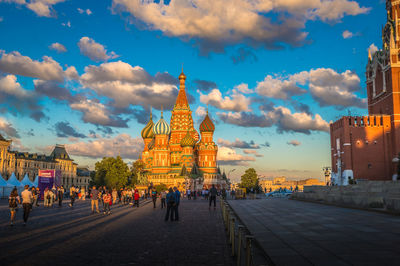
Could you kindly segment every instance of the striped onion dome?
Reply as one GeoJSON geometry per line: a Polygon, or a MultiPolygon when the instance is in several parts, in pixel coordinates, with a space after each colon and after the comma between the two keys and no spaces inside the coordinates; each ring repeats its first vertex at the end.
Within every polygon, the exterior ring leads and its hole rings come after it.
{"type": "Polygon", "coordinates": [[[211,119],[210,118],[207,111],[207,113],[204,119],[200,125],[200,132],[214,132],[215,128],[215,126],[211,119]]]}
{"type": "Polygon", "coordinates": [[[154,148],[155,143],[155,139],[154,137],[148,145],[148,149],[150,150],[154,148]]]}
{"type": "Polygon", "coordinates": [[[156,135],[169,135],[171,131],[170,127],[167,122],[163,119],[163,114],[161,111],[161,117],[159,121],[154,125],[153,129],[153,133],[156,135]]]}
{"type": "Polygon", "coordinates": [[[153,128],[154,124],[152,120],[152,115],[150,115],[150,119],[146,126],[142,129],[141,134],[142,138],[144,139],[149,138],[153,138],[154,134],[153,132],[153,128]]]}
{"type": "Polygon", "coordinates": [[[192,147],[196,144],[196,140],[193,138],[189,132],[188,130],[185,136],[181,141],[180,143],[182,147],[187,147],[191,146],[192,147]]]}

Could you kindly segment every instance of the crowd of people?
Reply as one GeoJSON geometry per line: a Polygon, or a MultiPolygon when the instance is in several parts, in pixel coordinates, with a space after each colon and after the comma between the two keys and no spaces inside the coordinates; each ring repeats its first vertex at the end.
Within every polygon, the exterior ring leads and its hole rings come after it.
{"type": "MultiPolygon", "coordinates": [[[[10,221],[10,225],[13,226],[15,219],[18,205],[22,204],[23,212],[23,224],[26,225],[32,208],[39,206],[39,200],[43,198],[43,206],[46,208],[52,208],[57,201],[59,207],[63,207],[63,198],[70,197],[70,203],[68,204],[72,209],[76,199],[84,200],[88,197],[91,202],[91,210],[92,214],[101,212],[98,206],[101,206],[104,215],[111,215],[111,206],[116,204],[125,205],[132,205],[133,208],[139,208],[139,200],[150,198],[153,203],[153,208],[156,208],[158,198],[160,202],[161,209],[166,209],[165,221],[179,221],[179,207],[181,199],[186,195],[189,201],[198,197],[202,197],[209,202],[209,209],[213,205],[216,210],[216,198],[219,193],[214,185],[209,189],[194,192],[189,189],[182,193],[176,187],[170,188],[166,191],[158,191],[155,189],[150,189],[147,191],[139,191],[134,188],[108,189],[105,185],[98,188],[94,186],[88,189],[71,186],[68,192],[61,186],[49,188],[45,188],[42,196],[39,187],[30,187],[27,184],[19,196],[17,188],[13,189],[9,197],[10,221]]],[[[221,190],[221,197],[227,196],[225,190],[221,190]]]]}

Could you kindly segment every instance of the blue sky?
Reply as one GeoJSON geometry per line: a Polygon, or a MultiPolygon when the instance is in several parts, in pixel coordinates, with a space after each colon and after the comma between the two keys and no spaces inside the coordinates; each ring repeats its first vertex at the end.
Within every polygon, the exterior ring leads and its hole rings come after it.
{"type": "Polygon", "coordinates": [[[219,145],[219,160],[223,168],[231,172],[231,178],[238,179],[247,167],[254,167],[262,177],[283,176],[290,178],[322,178],[322,167],[330,165],[329,123],[350,112],[355,115],[366,114],[365,69],[369,47],[381,47],[381,27],[386,21],[385,1],[368,0],[362,1],[340,0],[289,1],[277,0],[234,0],[160,1],[116,0],[111,1],[43,0],[0,0],[0,133],[14,141],[13,149],[47,154],[54,144],[67,144],[67,149],[79,164],[93,166],[99,157],[121,154],[128,162],[136,159],[142,148],[140,133],[148,117],[151,104],[158,119],[161,106],[171,108],[177,94],[177,79],[183,62],[187,81],[187,90],[192,100],[191,106],[197,129],[208,104],[211,115],[216,124],[215,140],[219,145]]]}

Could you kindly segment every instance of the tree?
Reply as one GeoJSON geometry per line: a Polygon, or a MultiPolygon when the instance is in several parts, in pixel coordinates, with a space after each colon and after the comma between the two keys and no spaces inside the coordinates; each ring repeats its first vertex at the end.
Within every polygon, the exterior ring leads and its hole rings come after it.
{"type": "Polygon", "coordinates": [[[242,188],[246,188],[248,190],[246,191],[251,191],[252,188],[254,192],[259,190],[259,179],[257,174],[254,168],[250,168],[245,171],[245,172],[241,177],[241,183],[238,185],[242,188]]]}
{"type": "Polygon", "coordinates": [[[147,182],[147,178],[144,172],[144,162],[140,159],[139,159],[134,162],[132,167],[131,170],[132,173],[131,184],[134,185],[138,184],[143,185],[147,185],[148,181],[147,182]]]}
{"type": "Polygon", "coordinates": [[[155,186],[155,191],[156,189],[157,193],[159,193],[163,191],[167,191],[168,189],[168,187],[164,184],[160,184],[155,186]]]}
{"type": "Polygon", "coordinates": [[[128,179],[131,174],[128,165],[124,162],[120,156],[115,157],[117,158],[111,157],[106,157],[102,159],[102,161],[96,163],[95,168],[96,172],[94,180],[97,185],[105,185],[110,188],[115,188],[120,189],[128,184],[128,179]]]}

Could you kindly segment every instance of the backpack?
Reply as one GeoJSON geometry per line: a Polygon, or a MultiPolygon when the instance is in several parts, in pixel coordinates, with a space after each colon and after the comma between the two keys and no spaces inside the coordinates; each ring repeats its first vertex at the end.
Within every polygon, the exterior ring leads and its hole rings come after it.
{"type": "Polygon", "coordinates": [[[175,203],[175,194],[173,193],[169,198],[169,204],[174,205],[175,203]]]}
{"type": "Polygon", "coordinates": [[[17,204],[16,197],[11,197],[9,200],[9,207],[12,208],[16,208],[17,206],[17,204]]]}

